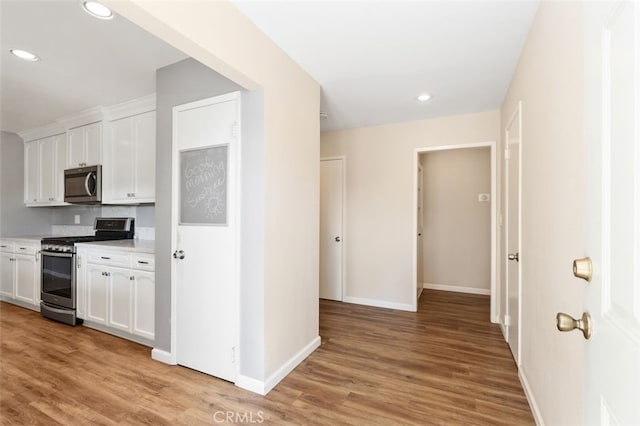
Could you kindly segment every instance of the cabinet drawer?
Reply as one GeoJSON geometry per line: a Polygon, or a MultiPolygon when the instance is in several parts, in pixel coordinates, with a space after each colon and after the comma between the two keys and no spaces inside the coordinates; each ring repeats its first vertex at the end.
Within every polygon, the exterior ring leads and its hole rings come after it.
{"type": "Polygon", "coordinates": [[[2,240],[0,240],[0,251],[3,252],[14,252],[14,249],[15,245],[14,241],[2,240]]]}
{"type": "Polygon", "coordinates": [[[122,253],[110,251],[88,251],[88,262],[96,264],[113,266],[117,266],[129,268],[131,264],[131,255],[122,253]]]}
{"type": "Polygon", "coordinates": [[[16,242],[14,248],[15,253],[19,254],[34,255],[36,254],[39,249],[39,244],[16,242]]]}
{"type": "Polygon", "coordinates": [[[132,268],[142,270],[151,271],[155,271],[155,256],[147,254],[133,254],[132,268]]]}

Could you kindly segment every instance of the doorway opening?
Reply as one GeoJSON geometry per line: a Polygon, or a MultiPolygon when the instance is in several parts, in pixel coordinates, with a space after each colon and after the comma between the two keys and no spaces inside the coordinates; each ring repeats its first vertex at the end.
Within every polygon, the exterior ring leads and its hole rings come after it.
{"type": "Polygon", "coordinates": [[[490,295],[490,320],[497,323],[497,300],[496,265],[497,255],[496,196],[497,192],[496,141],[483,143],[419,148],[414,151],[414,210],[413,273],[412,291],[414,295],[414,308],[417,312],[419,294],[422,288],[490,295]]]}

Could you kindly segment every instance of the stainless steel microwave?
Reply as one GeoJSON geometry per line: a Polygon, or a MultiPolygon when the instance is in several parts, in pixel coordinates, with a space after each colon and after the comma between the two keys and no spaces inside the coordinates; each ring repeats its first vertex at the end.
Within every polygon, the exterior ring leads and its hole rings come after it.
{"type": "Polygon", "coordinates": [[[65,190],[64,201],[69,203],[90,204],[97,204],[101,203],[102,197],[102,188],[101,179],[102,181],[101,165],[83,167],[64,170],[64,186],[65,190]]]}

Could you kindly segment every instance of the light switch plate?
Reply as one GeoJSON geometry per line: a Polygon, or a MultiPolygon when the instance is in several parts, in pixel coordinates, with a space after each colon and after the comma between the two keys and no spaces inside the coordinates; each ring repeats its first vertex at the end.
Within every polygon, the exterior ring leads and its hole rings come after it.
{"type": "Polygon", "coordinates": [[[76,214],[74,217],[74,223],[76,224],[80,224],[80,215],[76,214]]]}

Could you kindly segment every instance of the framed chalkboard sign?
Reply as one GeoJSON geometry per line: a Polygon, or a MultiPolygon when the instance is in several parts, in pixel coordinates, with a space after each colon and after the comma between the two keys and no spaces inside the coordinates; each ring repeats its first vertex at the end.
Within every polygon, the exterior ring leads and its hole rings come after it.
{"type": "Polygon", "coordinates": [[[228,145],[220,145],[180,151],[180,210],[179,217],[180,225],[227,225],[227,212],[228,208],[227,199],[228,145]]]}

